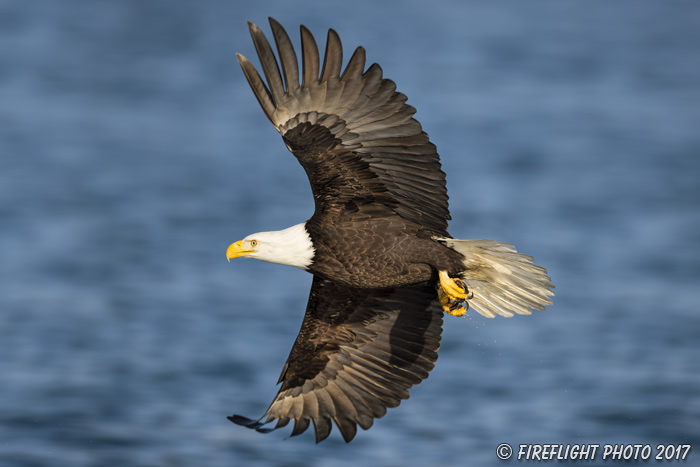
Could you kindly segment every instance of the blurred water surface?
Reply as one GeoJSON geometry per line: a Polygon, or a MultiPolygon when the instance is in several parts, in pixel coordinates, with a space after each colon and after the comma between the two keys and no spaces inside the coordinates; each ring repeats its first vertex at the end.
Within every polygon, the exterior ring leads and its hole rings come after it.
{"type": "Polygon", "coordinates": [[[177,2],[152,0],[111,2],[0,1],[0,466],[358,465],[501,465],[494,452],[498,443],[689,443],[700,450],[700,205],[700,8],[696,2],[492,2],[486,1],[394,2],[177,2]],[[277,389],[274,385],[302,319],[311,277],[299,270],[245,260],[225,262],[225,246],[251,232],[283,228],[310,217],[313,207],[305,176],[259,108],[235,60],[234,51],[255,57],[244,20],[253,20],[265,28],[269,14],[286,26],[298,47],[298,24],[306,24],[324,45],[326,28],[336,28],[349,52],[359,44],[408,97],[442,156],[451,198],[451,234],[463,238],[491,238],[511,242],[549,268],[558,291],[553,308],[528,317],[447,319],[439,361],[429,380],[412,390],[412,397],[346,446],[337,434],[315,447],[311,433],[286,441],[283,433],[263,435],[232,425],[224,417],[233,413],[261,415],[277,389]]]}

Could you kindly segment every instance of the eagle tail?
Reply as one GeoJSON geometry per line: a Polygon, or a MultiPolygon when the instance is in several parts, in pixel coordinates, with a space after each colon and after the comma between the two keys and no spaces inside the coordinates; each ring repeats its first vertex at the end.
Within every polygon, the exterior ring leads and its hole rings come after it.
{"type": "Polygon", "coordinates": [[[550,297],[554,295],[552,283],[546,269],[535,264],[531,256],[518,253],[513,245],[490,240],[472,240],[440,239],[449,247],[460,253],[465,257],[463,270],[460,275],[470,295],[466,303],[474,310],[487,317],[503,316],[510,317],[514,314],[530,314],[533,309],[544,310],[546,305],[552,305],[550,297]]]}

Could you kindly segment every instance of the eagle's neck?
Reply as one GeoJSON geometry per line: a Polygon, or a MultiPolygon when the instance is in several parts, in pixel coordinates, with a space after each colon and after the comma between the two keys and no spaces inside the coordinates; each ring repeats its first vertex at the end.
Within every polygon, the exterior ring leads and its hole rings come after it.
{"type": "Polygon", "coordinates": [[[315,250],[312,240],[305,226],[306,222],[278,231],[264,232],[256,235],[259,239],[267,245],[264,254],[261,254],[256,258],[264,261],[296,267],[303,270],[307,270],[313,261],[315,250]]]}

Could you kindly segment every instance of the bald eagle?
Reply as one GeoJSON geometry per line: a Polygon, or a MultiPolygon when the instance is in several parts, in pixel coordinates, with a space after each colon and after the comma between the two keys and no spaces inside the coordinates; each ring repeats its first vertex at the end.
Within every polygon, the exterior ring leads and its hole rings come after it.
{"type": "Polygon", "coordinates": [[[246,57],[237,54],[238,61],[262,109],[308,175],[316,208],[310,220],[280,231],[255,233],[228,246],[227,259],[244,257],[293,266],[312,273],[313,279],[304,321],[278,381],[282,387],[263,416],[256,421],[236,414],[228,418],[233,422],[265,433],[293,422],[292,437],[313,426],[317,443],[328,437],[334,421],[346,443],[355,437],[358,425],[366,431],[376,419],[409,397],[408,389],[426,379],[437,358],[444,313],[462,317],[469,307],[487,317],[529,314],[550,304],[553,287],[545,269],[534,264],[532,257],[517,253],[513,245],[489,240],[456,240],[447,231],[449,216],[445,177],[436,149],[413,116],[415,111],[375,62],[365,70],[365,49],[358,47],[342,71],[342,46],[336,31],[329,29],[322,67],[315,39],[306,27],[301,26],[301,81],[296,53],[284,28],[269,18],[280,64],[264,34],[253,22],[248,24],[266,83],[246,57]],[[264,426],[276,420],[274,428],[264,426]]]}

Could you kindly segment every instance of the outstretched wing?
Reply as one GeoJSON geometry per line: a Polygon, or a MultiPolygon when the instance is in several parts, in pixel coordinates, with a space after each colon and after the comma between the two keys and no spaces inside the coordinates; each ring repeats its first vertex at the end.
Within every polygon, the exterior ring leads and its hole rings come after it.
{"type": "Polygon", "coordinates": [[[258,421],[235,415],[228,418],[233,422],[266,433],[294,421],[292,436],[300,434],[313,424],[317,443],[324,440],[331,432],[331,421],[335,422],[347,443],[356,435],[357,425],[367,430],[376,418],[382,417],[387,409],[398,406],[400,401],[409,397],[408,389],[424,380],[436,362],[442,328],[442,312],[434,287],[422,286],[397,289],[352,289],[315,276],[313,281],[305,317],[301,329],[280,377],[281,389],[264,415],[258,421]],[[276,420],[277,424],[270,429],[263,426],[276,420]]]}
{"type": "Polygon", "coordinates": [[[297,57],[287,33],[277,22],[269,18],[281,63],[281,71],[270,45],[261,30],[253,23],[248,24],[267,83],[263,81],[253,65],[243,55],[237,55],[246,77],[266,115],[281,134],[287,146],[299,160],[309,176],[318,214],[339,215],[362,204],[379,203],[407,219],[445,236],[449,214],[445,178],[436,149],[414,116],[415,108],[406,104],[406,95],[396,92],[395,82],[383,78],[380,66],[375,63],[365,71],[365,51],[361,46],[356,49],[342,74],[342,46],[336,31],[329,30],[324,62],[321,70],[317,45],[307,27],[301,26],[302,56],[302,79],[300,84],[297,57]]]}

